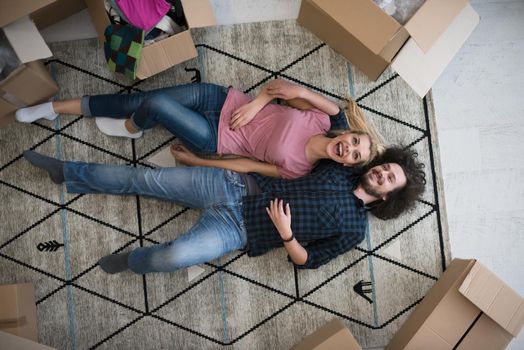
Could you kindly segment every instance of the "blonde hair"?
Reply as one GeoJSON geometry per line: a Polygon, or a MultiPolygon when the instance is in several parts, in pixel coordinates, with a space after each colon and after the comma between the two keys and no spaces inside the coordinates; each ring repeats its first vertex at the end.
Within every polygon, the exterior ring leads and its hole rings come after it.
{"type": "Polygon", "coordinates": [[[346,105],[345,111],[346,117],[351,131],[360,131],[365,133],[370,137],[371,143],[375,145],[378,155],[382,154],[386,149],[386,144],[384,139],[380,133],[376,129],[369,121],[367,121],[363,111],[352,98],[348,98],[347,107],[346,105]]]}

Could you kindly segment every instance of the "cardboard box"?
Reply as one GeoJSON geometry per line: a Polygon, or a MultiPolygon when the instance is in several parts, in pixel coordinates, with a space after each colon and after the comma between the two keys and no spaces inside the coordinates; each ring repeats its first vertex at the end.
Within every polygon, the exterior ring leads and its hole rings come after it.
{"type": "Polygon", "coordinates": [[[24,16],[29,15],[39,29],[43,29],[50,25],[58,22],[80,11],[86,7],[84,0],[33,0],[29,1],[9,0],[2,0],[0,3],[0,23],[4,23],[0,27],[12,22],[24,16]]]}
{"type": "Polygon", "coordinates": [[[371,0],[303,0],[298,17],[298,22],[347,59],[371,79],[376,80],[389,65],[421,96],[424,96],[478,24],[479,16],[469,4],[469,0],[427,0],[404,26],[383,11],[371,0]]]}
{"type": "Polygon", "coordinates": [[[0,332],[0,343],[2,347],[1,349],[4,350],[57,350],[51,347],[34,342],[27,339],[23,338],[1,331],[0,332]]]}
{"type": "Polygon", "coordinates": [[[36,309],[34,288],[32,284],[29,283],[25,284],[0,285],[0,330],[21,337],[38,342],[38,335],[36,321],[36,309]]]}
{"type": "MultiPolygon", "coordinates": [[[[216,21],[212,10],[208,0],[181,0],[184,12],[189,29],[147,46],[143,48],[136,76],[140,79],[144,79],[154,75],[184,61],[191,59],[197,56],[197,52],[190,31],[191,28],[205,27],[215,25],[216,21]]],[[[105,10],[104,3],[105,0],[85,0],[91,17],[99,37],[101,43],[105,42],[104,31],[110,22],[105,10]]]]}
{"type": "Polygon", "coordinates": [[[46,6],[55,0],[34,0],[23,4],[28,6],[22,6],[12,0],[5,2],[1,2],[0,13],[0,26],[4,32],[6,37],[22,64],[8,76],[0,82],[0,128],[14,121],[14,113],[18,108],[45,101],[57,93],[58,87],[45,67],[39,60],[53,56],[34,24],[27,16],[33,11],[46,6]],[[6,7],[6,3],[12,5],[12,7],[6,7]]]}
{"type": "Polygon", "coordinates": [[[457,349],[462,350],[492,350],[505,349],[512,339],[518,334],[524,323],[524,300],[515,292],[495,275],[477,261],[454,259],[440,278],[413,312],[388,345],[385,350],[412,349],[445,350],[457,349]]]}
{"type": "Polygon", "coordinates": [[[362,349],[349,330],[341,321],[334,319],[313,333],[304,338],[301,342],[292,347],[292,350],[331,350],[335,349],[340,350],[362,350],[362,349]]]}

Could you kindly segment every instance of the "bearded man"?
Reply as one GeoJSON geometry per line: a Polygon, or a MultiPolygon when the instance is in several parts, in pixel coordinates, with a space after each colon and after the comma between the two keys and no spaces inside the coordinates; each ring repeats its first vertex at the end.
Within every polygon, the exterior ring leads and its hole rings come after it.
{"type": "Polygon", "coordinates": [[[129,269],[138,274],[154,272],[168,272],[213,260],[236,250],[245,250],[250,257],[259,256],[274,248],[285,247],[290,261],[299,268],[316,268],[357,246],[365,237],[368,211],[382,219],[394,218],[412,207],[423,192],[425,185],[425,174],[415,152],[399,147],[391,147],[364,169],[356,167],[345,167],[333,162],[321,163],[310,175],[294,180],[285,180],[206,167],[183,167],[150,169],[127,166],[74,162],[65,162],[30,151],[24,152],[24,157],[36,166],[45,169],[56,184],[65,183],[68,193],[132,195],[141,195],[178,203],[189,207],[203,209],[199,219],[188,231],[170,242],[137,248],[128,252],[108,255],[99,260],[99,265],[106,273],[118,273],[129,269]]]}

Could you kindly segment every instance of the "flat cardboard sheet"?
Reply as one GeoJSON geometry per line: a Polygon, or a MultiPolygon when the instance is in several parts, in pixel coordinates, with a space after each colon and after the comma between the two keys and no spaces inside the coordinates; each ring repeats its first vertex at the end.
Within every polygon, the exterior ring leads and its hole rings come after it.
{"type": "Polygon", "coordinates": [[[4,32],[15,52],[22,63],[25,63],[41,59],[47,58],[52,56],[52,53],[40,34],[35,25],[28,17],[23,17],[4,27],[4,32]]]}
{"type": "Polygon", "coordinates": [[[0,331],[0,344],[2,350],[55,350],[57,349],[41,344],[37,343],[27,339],[23,338],[4,332],[0,331]]]}
{"type": "MultiPolygon", "coordinates": [[[[18,336],[35,341],[37,341],[38,337],[36,322],[36,309],[34,289],[32,284],[28,283],[26,284],[0,285],[0,330],[18,336]]],[[[0,349],[4,349],[0,345],[0,349]]]]}
{"type": "Polygon", "coordinates": [[[471,6],[468,4],[455,19],[435,43],[428,52],[424,53],[422,49],[418,46],[413,38],[410,38],[394,59],[391,66],[415,91],[421,97],[425,96],[431,87],[449,63],[459,50],[478,24],[480,19],[478,15],[471,6]]]}
{"type": "Polygon", "coordinates": [[[486,268],[481,263],[477,262],[473,267],[468,275],[460,287],[459,292],[467,298],[488,316],[514,336],[517,336],[524,323],[524,299],[493,273],[486,268]]]}

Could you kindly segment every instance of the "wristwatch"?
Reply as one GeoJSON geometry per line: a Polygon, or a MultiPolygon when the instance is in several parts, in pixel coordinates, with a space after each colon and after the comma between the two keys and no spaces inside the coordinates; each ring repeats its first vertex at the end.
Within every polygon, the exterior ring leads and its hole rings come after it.
{"type": "Polygon", "coordinates": [[[286,240],[287,239],[283,239],[283,242],[290,242],[294,239],[294,235],[292,234],[290,238],[286,240]]]}

